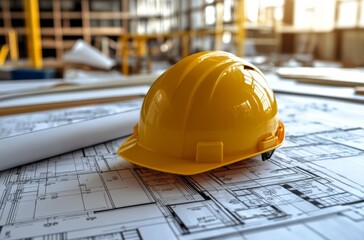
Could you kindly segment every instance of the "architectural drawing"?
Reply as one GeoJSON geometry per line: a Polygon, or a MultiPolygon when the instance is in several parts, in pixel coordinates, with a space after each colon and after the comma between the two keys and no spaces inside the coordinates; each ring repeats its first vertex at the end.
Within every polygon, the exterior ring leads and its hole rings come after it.
{"type": "Polygon", "coordinates": [[[79,122],[84,120],[97,118],[123,112],[135,108],[140,108],[143,100],[132,100],[130,101],[125,101],[109,104],[102,104],[90,106],[76,107],[58,110],[17,115],[0,117],[0,138],[3,138],[12,136],[46,129],[79,122]]]}
{"type": "Polygon", "coordinates": [[[364,150],[363,107],[359,105],[312,98],[277,95],[280,108],[280,117],[287,126],[287,138],[283,146],[276,151],[271,160],[262,162],[259,156],[201,174],[190,176],[184,176],[162,173],[133,165],[117,156],[116,151],[123,139],[118,139],[57,156],[20,167],[0,172],[0,186],[2,194],[0,200],[0,239],[22,238],[35,239],[46,238],[65,239],[69,238],[96,239],[197,239],[205,238],[246,239],[264,238],[279,239],[292,237],[306,239],[361,239],[364,234],[364,150]],[[355,111],[350,121],[345,120],[348,111],[355,111]]]}

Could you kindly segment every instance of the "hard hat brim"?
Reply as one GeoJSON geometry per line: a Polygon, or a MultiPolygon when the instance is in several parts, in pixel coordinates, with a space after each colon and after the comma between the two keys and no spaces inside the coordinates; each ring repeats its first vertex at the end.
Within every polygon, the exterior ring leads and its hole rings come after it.
{"type": "Polygon", "coordinates": [[[284,134],[285,132],[283,123],[279,121],[279,125],[283,128],[282,134],[283,136],[279,136],[278,141],[276,145],[258,152],[250,153],[245,153],[237,155],[231,156],[224,156],[224,162],[204,163],[199,163],[189,159],[175,158],[161,154],[143,147],[138,144],[137,137],[135,134],[131,135],[120,147],[117,152],[119,156],[123,158],[128,161],[143,167],[149,168],[154,170],[183,175],[192,175],[197,174],[221,167],[246,159],[259,155],[277,148],[282,144],[284,140],[284,134]]]}

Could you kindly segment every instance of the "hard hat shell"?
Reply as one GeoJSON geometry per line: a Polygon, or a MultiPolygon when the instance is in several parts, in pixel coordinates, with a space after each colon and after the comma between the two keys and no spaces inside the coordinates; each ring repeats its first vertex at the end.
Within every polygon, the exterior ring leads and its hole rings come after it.
{"type": "Polygon", "coordinates": [[[134,128],[134,133],[119,147],[118,154],[125,159],[138,165],[165,172],[187,175],[195,174],[216,168],[271,151],[281,145],[284,139],[284,125],[277,117],[278,109],[274,93],[268,85],[263,75],[255,66],[244,60],[226,52],[217,51],[193,54],[181,60],[158,78],[147,93],[142,106],[139,123],[134,128]]]}

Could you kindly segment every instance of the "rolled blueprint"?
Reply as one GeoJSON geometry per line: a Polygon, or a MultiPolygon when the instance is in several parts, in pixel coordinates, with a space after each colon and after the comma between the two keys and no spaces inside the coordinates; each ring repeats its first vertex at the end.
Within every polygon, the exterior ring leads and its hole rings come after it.
{"type": "Polygon", "coordinates": [[[124,112],[66,125],[33,132],[0,139],[0,171],[57,155],[96,144],[106,141],[129,135],[133,132],[133,127],[138,121],[140,112],[139,108],[124,112]]]}

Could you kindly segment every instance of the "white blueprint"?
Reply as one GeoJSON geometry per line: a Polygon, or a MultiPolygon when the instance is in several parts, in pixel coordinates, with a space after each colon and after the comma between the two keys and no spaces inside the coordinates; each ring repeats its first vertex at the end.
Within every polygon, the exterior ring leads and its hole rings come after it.
{"type": "Polygon", "coordinates": [[[140,114],[141,99],[117,103],[100,105],[92,107],[83,107],[59,110],[55,111],[34,113],[15,116],[9,116],[0,118],[0,132],[4,133],[4,137],[0,139],[0,171],[5,170],[50,157],[60,154],[121,137],[131,135],[133,127],[137,122],[140,114]]]}
{"type": "Polygon", "coordinates": [[[41,112],[7,116],[0,117],[0,139],[2,138],[11,137],[19,135],[61,126],[72,124],[91,119],[102,117],[127,111],[131,109],[140,108],[141,104],[141,100],[132,100],[109,104],[102,104],[90,106],[77,107],[41,112]]]}
{"type": "Polygon", "coordinates": [[[186,177],[158,172],[135,166],[118,157],[116,151],[123,139],[114,140],[61,155],[6,171],[0,172],[1,201],[0,206],[0,239],[27,238],[71,239],[75,238],[98,239],[242,239],[364,239],[364,105],[302,97],[277,95],[281,117],[287,129],[287,137],[283,147],[277,150],[271,160],[263,162],[259,157],[243,161],[202,174],[186,177]]]}

